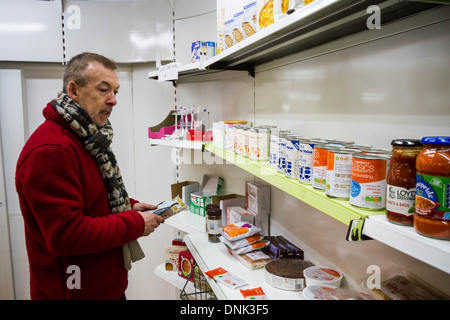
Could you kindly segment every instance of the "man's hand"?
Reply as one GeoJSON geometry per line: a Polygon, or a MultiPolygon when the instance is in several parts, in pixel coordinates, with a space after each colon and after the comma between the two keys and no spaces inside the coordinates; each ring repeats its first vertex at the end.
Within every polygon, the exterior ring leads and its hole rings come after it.
{"type": "Polygon", "coordinates": [[[142,236],[147,236],[151,233],[162,223],[164,223],[164,219],[162,217],[155,214],[148,212],[144,212],[148,210],[153,210],[157,209],[158,206],[145,203],[135,203],[132,209],[139,212],[143,218],[145,223],[145,227],[144,232],[142,236]]]}

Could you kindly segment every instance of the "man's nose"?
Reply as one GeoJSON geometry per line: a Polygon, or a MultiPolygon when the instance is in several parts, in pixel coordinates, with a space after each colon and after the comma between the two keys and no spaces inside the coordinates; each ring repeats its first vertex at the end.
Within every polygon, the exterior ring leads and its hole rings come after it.
{"type": "Polygon", "coordinates": [[[116,94],[114,92],[110,92],[107,100],[107,103],[111,105],[111,106],[115,106],[117,103],[116,94]]]}

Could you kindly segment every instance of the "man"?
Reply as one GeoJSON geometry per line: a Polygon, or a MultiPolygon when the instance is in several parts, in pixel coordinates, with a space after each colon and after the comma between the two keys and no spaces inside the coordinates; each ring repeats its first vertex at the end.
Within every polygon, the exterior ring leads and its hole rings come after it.
{"type": "Polygon", "coordinates": [[[16,171],[16,187],[25,224],[26,243],[30,268],[31,299],[123,299],[128,284],[127,272],[131,267],[131,262],[141,259],[144,255],[136,239],[148,235],[164,221],[161,217],[145,211],[158,208],[150,204],[142,203],[128,197],[116,160],[110,146],[113,132],[108,119],[116,103],[119,84],[115,63],[107,58],[93,53],[83,53],[71,59],[65,71],[63,90],[56,99],[47,104],[43,112],[45,121],[28,139],[19,158],[16,171]]]}

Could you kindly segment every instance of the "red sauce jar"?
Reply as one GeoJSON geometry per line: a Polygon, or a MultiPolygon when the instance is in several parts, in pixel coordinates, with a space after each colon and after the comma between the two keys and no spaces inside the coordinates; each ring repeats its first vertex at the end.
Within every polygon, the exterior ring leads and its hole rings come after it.
{"type": "Polygon", "coordinates": [[[419,139],[396,139],[391,142],[392,148],[392,155],[389,168],[386,179],[387,187],[386,198],[386,214],[387,220],[393,223],[401,225],[413,226],[413,221],[415,209],[416,172],[416,158],[422,149],[422,145],[419,139]]]}
{"type": "Polygon", "coordinates": [[[417,175],[416,180],[416,194],[414,222],[414,227],[419,234],[433,238],[450,240],[450,137],[442,136],[436,137],[424,137],[421,141],[424,146],[423,149],[417,157],[416,162],[417,175]]]}

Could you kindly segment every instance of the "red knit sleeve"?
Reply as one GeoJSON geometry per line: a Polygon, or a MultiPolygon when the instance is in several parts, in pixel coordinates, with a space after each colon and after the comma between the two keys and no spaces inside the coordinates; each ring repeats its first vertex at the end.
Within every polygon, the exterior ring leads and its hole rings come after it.
{"type": "Polygon", "coordinates": [[[80,179],[80,160],[76,150],[57,146],[45,146],[33,151],[26,160],[21,163],[17,171],[17,187],[22,196],[21,206],[26,206],[31,213],[29,217],[23,216],[39,226],[39,231],[42,235],[48,250],[58,255],[73,255],[99,252],[118,247],[141,236],[144,230],[144,221],[138,212],[131,210],[116,214],[111,214],[98,217],[83,215],[83,207],[84,203],[82,185],[80,179]]]}

